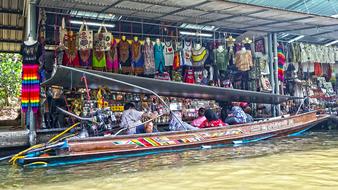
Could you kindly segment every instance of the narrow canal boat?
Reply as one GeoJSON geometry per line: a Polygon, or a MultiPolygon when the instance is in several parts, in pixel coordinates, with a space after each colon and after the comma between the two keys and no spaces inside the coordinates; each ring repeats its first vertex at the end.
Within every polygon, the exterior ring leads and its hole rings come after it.
{"type": "MultiPolygon", "coordinates": [[[[48,143],[36,145],[12,157],[11,162],[26,167],[47,167],[87,163],[162,153],[182,151],[193,149],[209,148],[215,146],[230,144],[243,144],[283,136],[293,136],[301,134],[317,124],[327,119],[330,116],[324,115],[317,115],[315,111],[291,116],[286,116],[245,124],[213,128],[194,130],[162,132],[158,133],[114,136],[83,138],[85,139],[60,138],[64,133],[50,140],[48,143]]],[[[43,84],[47,86],[52,85],[59,85],[69,88],[83,86],[79,79],[85,75],[90,83],[89,87],[94,88],[101,84],[105,85],[114,90],[138,93],[145,93],[152,94],[157,96],[162,95],[203,99],[226,100],[255,102],[277,104],[292,99],[298,99],[295,97],[285,96],[224,88],[185,84],[173,82],[161,81],[138,77],[78,69],[59,66],[54,76],[43,84]]]]}

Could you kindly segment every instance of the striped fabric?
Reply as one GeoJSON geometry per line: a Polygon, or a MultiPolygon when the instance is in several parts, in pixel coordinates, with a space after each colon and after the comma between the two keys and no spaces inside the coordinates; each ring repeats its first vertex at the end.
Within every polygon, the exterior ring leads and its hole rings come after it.
{"type": "Polygon", "coordinates": [[[37,64],[23,64],[22,73],[22,83],[21,100],[22,110],[23,112],[27,112],[29,106],[31,106],[34,113],[37,113],[39,107],[40,99],[40,82],[39,69],[39,65],[37,64]]]}
{"type": "Polygon", "coordinates": [[[286,60],[285,55],[283,51],[283,47],[284,46],[280,45],[277,47],[278,63],[278,79],[282,81],[284,81],[284,68],[285,62],[286,60]]]}
{"type": "MultiPolygon", "coordinates": [[[[192,137],[177,139],[170,139],[167,137],[149,137],[134,139],[133,138],[130,142],[139,146],[144,147],[153,147],[160,146],[173,145],[186,143],[195,142],[203,140],[203,137],[200,136],[196,134],[192,137]]],[[[114,144],[119,144],[116,142],[114,142],[114,144]]]]}

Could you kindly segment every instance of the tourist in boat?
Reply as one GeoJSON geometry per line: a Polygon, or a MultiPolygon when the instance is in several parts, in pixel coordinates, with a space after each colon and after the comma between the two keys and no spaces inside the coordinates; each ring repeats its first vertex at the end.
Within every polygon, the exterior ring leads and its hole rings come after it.
{"type": "Polygon", "coordinates": [[[240,106],[242,104],[239,102],[233,102],[233,107],[232,107],[230,112],[224,122],[229,124],[231,125],[238,124],[242,124],[247,122],[247,116],[246,114],[240,106]]]}
{"type": "Polygon", "coordinates": [[[209,128],[214,127],[227,126],[226,122],[225,124],[221,119],[219,119],[216,113],[210,109],[207,109],[204,114],[206,118],[207,119],[203,122],[201,124],[198,128],[209,128]]]}
{"type": "Polygon", "coordinates": [[[144,124],[142,125],[137,126],[136,129],[136,134],[151,133],[153,133],[158,132],[158,131],[154,125],[154,124],[151,117],[147,116],[145,116],[142,120],[144,124]]]}
{"type": "Polygon", "coordinates": [[[120,127],[128,129],[127,130],[127,134],[135,134],[137,126],[141,126],[142,124],[142,117],[149,115],[149,117],[154,118],[158,117],[157,116],[157,113],[149,114],[136,110],[136,108],[135,104],[131,103],[126,103],[124,107],[124,110],[122,114],[120,127]]]}
{"type": "Polygon", "coordinates": [[[198,113],[198,117],[192,121],[191,125],[195,127],[199,127],[206,119],[205,115],[204,117],[205,112],[205,108],[199,108],[198,113]]]}
{"type": "Polygon", "coordinates": [[[249,123],[254,121],[252,115],[251,117],[252,110],[250,106],[248,105],[250,104],[246,104],[245,106],[244,104],[243,110],[245,113],[247,117],[246,118],[246,123],[249,123]]]}

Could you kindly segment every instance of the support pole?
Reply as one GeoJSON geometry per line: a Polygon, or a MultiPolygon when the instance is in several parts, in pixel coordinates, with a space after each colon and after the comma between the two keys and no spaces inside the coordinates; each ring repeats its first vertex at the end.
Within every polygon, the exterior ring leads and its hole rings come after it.
{"type": "MultiPolygon", "coordinates": [[[[273,57],[273,42],[272,35],[273,37],[272,33],[269,33],[268,36],[268,51],[269,63],[269,67],[270,73],[269,80],[271,84],[272,92],[274,95],[275,91],[275,86],[274,81],[275,83],[274,76],[274,67],[273,60],[274,62],[273,57]]],[[[275,110],[273,105],[271,105],[272,116],[273,114],[274,118],[276,115],[275,110]]]]}
{"type": "MultiPolygon", "coordinates": [[[[26,37],[27,39],[29,35],[30,36],[34,38],[32,39],[36,39],[36,31],[37,26],[36,23],[37,23],[36,16],[36,0],[30,0],[27,6],[28,6],[27,9],[26,28],[26,37]]],[[[36,124],[35,122],[36,118],[34,113],[31,107],[29,107],[26,117],[29,117],[29,142],[31,146],[36,144],[36,130],[35,126],[36,124]]]]}
{"type": "MultiPolygon", "coordinates": [[[[279,90],[279,86],[278,71],[278,58],[277,49],[278,45],[277,40],[277,33],[273,33],[273,43],[274,59],[274,70],[275,76],[274,74],[275,86],[275,94],[279,95],[280,94],[279,90]]],[[[276,107],[276,115],[279,116],[280,112],[280,105],[279,103],[276,107]]]]}

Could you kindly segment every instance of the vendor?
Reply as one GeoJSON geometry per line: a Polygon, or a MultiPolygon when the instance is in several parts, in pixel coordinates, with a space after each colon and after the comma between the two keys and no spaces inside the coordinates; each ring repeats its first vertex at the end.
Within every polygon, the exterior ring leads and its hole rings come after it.
{"type": "Polygon", "coordinates": [[[128,129],[127,130],[127,134],[134,134],[136,133],[136,129],[137,127],[142,125],[142,117],[149,115],[149,117],[151,117],[153,119],[157,117],[157,113],[151,114],[150,115],[146,113],[136,110],[135,104],[133,103],[126,103],[124,107],[124,110],[122,114],[120,127],[128,129]]]}

